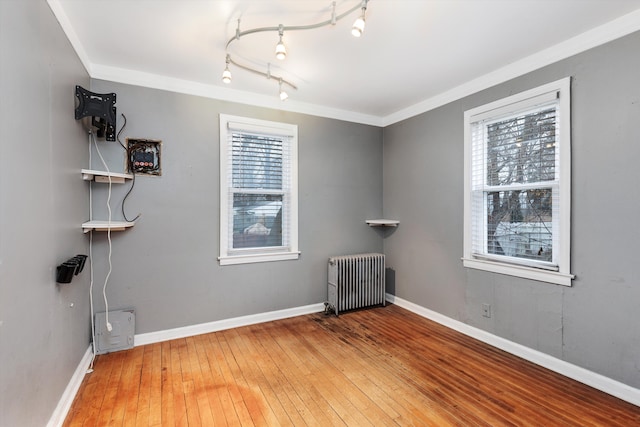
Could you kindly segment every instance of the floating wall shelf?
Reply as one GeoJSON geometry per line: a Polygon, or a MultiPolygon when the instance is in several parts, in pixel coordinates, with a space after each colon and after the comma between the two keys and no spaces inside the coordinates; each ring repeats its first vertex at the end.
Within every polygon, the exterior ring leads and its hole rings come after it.
{"type": "Polygon", "coordinates": [[[111,177],[111,184],[119,184],[123,183],[127,180],[133,179],[133,175],[129,174],[122,173],[108,172],[95,170],[85,169],[81,170],[83,180],[88,181],[92,181],[104,183],[108,183],[111,177]]]}
{"type": "Polygon", "coordinates": [[[82,228],[85,233],[92,231],[123,231],[126,229],[134,226],[136,222],[118,221],[102,221],[92,220],[82,224],[82,228]]]}
{"type": "Polygon", "coordinates": [[[398,220],[386,219],[374,219],[370,220],[366,220],[366,222],[369,226],[374,227],[397,227],[399,223],[399,221],[398,220]]]}
{"type": "MultiPolygon", "coordinates": [[[[133,175],[129,174],[86,169],[81,169],[82,180],[99,183],[103,183],[122,184],[129,180],[133,179],[133,175]]],[[[91,220],[82,224],[83,233],[87,233],[91,231],[123,231],[135,225],[135,222],[121,221],[91,220]]]]}

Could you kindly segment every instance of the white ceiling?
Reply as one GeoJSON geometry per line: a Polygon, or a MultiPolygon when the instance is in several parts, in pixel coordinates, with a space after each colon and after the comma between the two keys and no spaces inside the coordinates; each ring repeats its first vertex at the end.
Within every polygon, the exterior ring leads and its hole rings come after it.
{"type": "MultiPolygon", "coordinates": [[[[95,78],[135,84],[378,125],[386,125],[624,35],[640,29],[640,0],[369,0],[366,16],[367,25],[362,38],[351,37],[350,27],[357,16],[356,12],[332,26],[306,31],[287,31],[283,37],[289,53],[285,61],[279,61],[272,55],[278,38],[275,32],[248,35],[232,43],[229,50],[233,58],[264,71],[271,62],[271,73],[281,75],[298,86],[298,91],[288,90],[290,97],[285,103],[278,100],[278,83],[231,66],[234,81],[228,86],[220,80],[225,64],[225,45],[234,34],[239,18],[242,31],[257,27],[304,25],[331,19],[331,0],[47,0],[91,76],[95,78]]],[[[359,4],[361,0],[335,0],[338,14],[359,4]]]]}

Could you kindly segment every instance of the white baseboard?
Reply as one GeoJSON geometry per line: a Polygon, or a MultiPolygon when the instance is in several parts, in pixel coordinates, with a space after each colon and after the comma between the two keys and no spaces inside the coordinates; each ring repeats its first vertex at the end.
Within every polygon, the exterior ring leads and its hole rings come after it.
{"type": "MultiPolygon", "coordinates": [[[[324,311],[324,303],[310,305],[228,319],[168,330],[135,335],[134,340],[135,346],[149,344],[228,329],[308,314],[324,311]]],[[[89,367],[93,356],[92,346],[89,346],[60,399],[46,427],[57,427],[62,426],[89,367]]]]}
{"type": "Polygon", "coordinates": [[[446,316],[390,294],[386,294],[386,300],[408,310],[459,332],[546,368],[638,406],[640,406],[640,390],[599,374],[580,367],[538,351],[495,335],[446,316]]]}
{"type": "Polygon", "coordinates": [[[320,303],[310,305],[257,314],[238,317],[200,324],[155,332],[134,335],[134,345],[137,346],[156,343],[160,342],[219,331],[244,326],[288,318],[308,314],[324,311],[324,303],[320,303]]]}
{"type": "Polygon", "coordinates": [[[62,426],[85,376],[93,358],[93,350],[91,345],[90,345],[81,360],[63,393],[46,427],[57,427],[62,426]]]}
{"type": "MultiPolygon", "coordinates": [[[[457,331],[565,376],[578,381],[640,407],[640,390],[604,376],[484,331],[390,294],[386,294],[386,300],[410,311],[457,331]]],[[[149,344],[260,323],[320,312],[324,310],[324,303],[319,303],[305,306],[239,317],[168,330],[135,335],[134,340],[136,346],[149,344]]],[[[92,347],[90,345],[74,373],[46,427],[55,427],[62,426],[92,359],[92,347]]]]}

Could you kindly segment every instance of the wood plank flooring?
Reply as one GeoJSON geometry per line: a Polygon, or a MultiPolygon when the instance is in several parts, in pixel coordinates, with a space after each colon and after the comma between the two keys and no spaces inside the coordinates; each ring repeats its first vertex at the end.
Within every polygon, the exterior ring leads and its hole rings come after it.
{"type": "Polygon", "coordinates": [[[392,305],[385,307],[346,313],[337,318],[320,313],[144,346],[100,356],[96,360],[93,372],[85,377],[64,426],[484,426],[640,426],[640,408],[544,369],[392,305]]]}

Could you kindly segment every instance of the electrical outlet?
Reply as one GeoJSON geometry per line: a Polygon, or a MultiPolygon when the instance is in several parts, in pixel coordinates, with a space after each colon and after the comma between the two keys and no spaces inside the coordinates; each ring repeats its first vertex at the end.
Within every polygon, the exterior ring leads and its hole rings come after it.
{"type": "Polygon", "coordinates": [[[482,316],[488,318],[492,317],[491,316],[491,305],[486,303],[483,303],[482,306],[482,316]]]}

